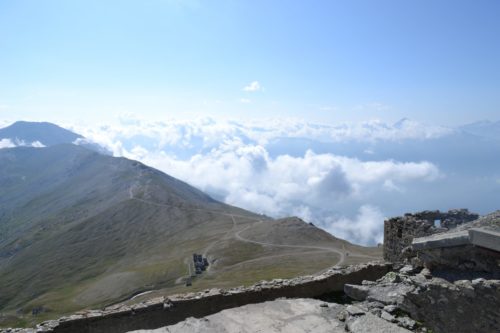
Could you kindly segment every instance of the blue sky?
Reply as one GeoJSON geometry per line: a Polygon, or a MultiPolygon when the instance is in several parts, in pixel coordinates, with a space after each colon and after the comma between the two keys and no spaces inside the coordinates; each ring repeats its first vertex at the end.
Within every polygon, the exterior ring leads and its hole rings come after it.
{"type": "Polygon", "coordinates": [[[4,119],[28,119],[58,121],[98,121],[126,113],[136,113],[152,119],[168,116],[215,115],[240,118],[293,116],[321,122],[358,121],[376,118],[392,122],[404,117],[422,121],[453,125],[484,119],[497,120],[500,103],[500,2],[493,0],[467,1],[355,1],[200,1],[160,0],[138,1],[44,1],[0,0],[0,117],[4,119]],[[243,89],[256,80],[260,89],[248,92],[243,89]]]}

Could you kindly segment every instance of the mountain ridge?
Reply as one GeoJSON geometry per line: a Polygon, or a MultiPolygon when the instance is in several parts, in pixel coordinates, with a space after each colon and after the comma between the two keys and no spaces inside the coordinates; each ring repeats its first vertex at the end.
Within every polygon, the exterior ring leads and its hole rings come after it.
{"type": "Polygon", "coordinates": [[[6,127],[0,129],[0,139],[16,139],[24,141],[28,143],[39,141],[46,146],[49,146],[64,143],[72,143],[79,139],[83,139],[84,137],[80,135],[49,122],[39,122],[17,121],[6,127]]]}
{"type": "Polygon", "coordinates": [[[70,144],[79,145],[102,154],[111,155],[113,154],[104,147],[87,139],[83,136],[60,126],[49,122],[16,121],[10,125],[2,128],[0,128],[0,140],[10,140],[13,146],[25,146],[44,147],[62,144],[70,144]]]}
{"type": "Polygon", "coordinates": [[[147,290],[159,294],[165,294],[216,286],[230,286],[254,283],[259,280],[279,277],[283,278],[320,271],[347,258],[344,253],[350,251],[349,262],[362,262],[381,257],[376,249],[365,248],[350,244],[296,218],[277,220],[222,203],[184,182],[134,160],[101,154],[78,145],[63,143],[42,148],[20,147],[0,149],[0,311],[10,315],[8,323],[30,323],[77,311],[83,308],[107,305],[147,290]],[[201,253],[211,262],[206,272],[196,277],[192,287],[186,287],[184,283],[193,272],[190,262],[193,253],[201,253]],[[31,309],[36,309],[37,315],[31,315],[31,309]]]}

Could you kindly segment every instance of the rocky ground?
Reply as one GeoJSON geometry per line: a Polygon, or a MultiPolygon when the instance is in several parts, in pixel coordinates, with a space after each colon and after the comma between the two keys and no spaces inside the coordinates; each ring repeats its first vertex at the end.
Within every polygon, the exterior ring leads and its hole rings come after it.
{"type": "Polygon", "coordinates": [[[342,304],[315,299],[283,299],[229,309],[200,319],[190,318],[173,325],[154,330],[140,330],[133,333],[216,332],[232,333],[281,332],[354,332],[358,333],[381,332],[401,333],[406,332],[464,332],[500,332],[500,312],[498,307],[500,300],[500,281],[480,278],[472,280],[448,280],[435,276],[427,269],[406,265],[388,273],[376,281],[364,281],[359,285],[346,284],[344,288],[345,294],[342,304]]]}
{"type": "Polygon", "coordinates": [[[280,300],[248,305],[223,311],[200,319],[190,318],[174,325],[154,330],[144,330],[134,331],[134,333],[195,333],[215,332],[226,333],[255,333],[259,332],[280,333],[301,333],[306,332],[325,333],[362,332],[366,333],[371,332],[402,333],[411,331],[371,313],[366,309],[353,305],[344,305],[312,299],[280,299],[280,300]]]}
{"type": "MultiPolygon", "coordinates": [[[[479,278],[472,280],[446,279],[434,276],[427,268],[417,268],[407,265],[386,275],[375,282],[363,281],[361,285],[345,285],[344,290],[349,297],[358,301],[356,307],[388,321],[417,332],[425,332],[422,322],[434,332],[452,332],[456,333],[479,332],[500,332],[500,280],[479,278]]],[[[453,271],[448,275],[453,277],[453,271]]]]}
{"type": "Polygon", "coordinates": [[[500,231],[500,210],[497,210],[497,211],[481,217],[476,220],[469,223],[466,223],[461,225],[456,228],[457,231],[464,230],[469,230],[467,229],[482,227],[487,229],[496,231],[500,231]]]}
{"type": "MultiPolygon", "coordinates": [[[[407,265],[391,266],[381,263],[374,266],[364,265],[334,269],[314,277],[302,277],[291,280],[264,281],[249,288],[236,288],[225,291],[219,290],[182,295],[150,305],[144,304],[143,308],[150,311],[159,306],[173,316],[176,309],[186,315],[178,321],[163,324],[168,326],[151,330],[134,330],[143,326],[121,330],[114,326],[120,322],[114,320],[122,313],[133,312],[125,317],[123,324],[131,323],[126,320],[139,321],[142,308],[108,309],[109,314],[97,312],[61,320],[54,323],[54,332],[75,332],[71,330],[58,330],[58,325],[66,321],[90,323],[77,332],[106,332],[107,327],[115,332],[153,333],[180,332],[216,333],[298,332],[346,332],[363,333],[378,332],[401,333],[408,332],[423,333],[427,332],[442,333],[483,333],[500,332],[500,280],[480,278],[464,279],[455,271],[450,271],[446,278],[435,275],[429,269],[407,265]],[[214,299],[220,302],[225,299],[232,304],[237,300],[262,295],[269,291],[279,297],[290,297],[265,301],[267,297],[260,297],[262,302],[236,306],[217,312],[213,311],[199,316],[195,314],[197,304],[212,307],[214,299]],[[95,330],[97,326],[92,326],[92,317],[110,318],[109,324],[99,325],[106,330],[95,330]],[[365,279],[371,274],[374,281],[359,279],[353,285],[343,279],[362,273],[365,279]],[[319,295],[316,287],[335,291],[319,295]],[[343,286],[343,293],[331,285],[335,281],[343,286]]],[[[0,332],[52,332],[50,325],[40,325],[37,329],[19,330],[5,330],[0,332]]],[[[157,314],[165,316],[161,309],[157,314]]]]}

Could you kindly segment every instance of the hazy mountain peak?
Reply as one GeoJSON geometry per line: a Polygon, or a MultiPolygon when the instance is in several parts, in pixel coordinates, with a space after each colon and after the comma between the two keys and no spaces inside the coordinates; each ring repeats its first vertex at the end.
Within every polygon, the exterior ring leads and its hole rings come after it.
{"type": "Polygon", "coordinates": [[[412,120],[406,117],[405,117],[395,122],[393,126],[396,128],[401,128],[410,123],[412,123],[412,120]]]}
{"type": "Polygon", "coordinates": [[[16,122],[6,127],[0,129],[0,140],[8,140],[9,144],[5,144],[5,147],[25,146],[42,147],[47,147],[62,144],[72,144],[79,145],[92,150],[105,154],[111,154],[111,153],[99,145],[90,141],[81,135],[49,122],[40,122],[16,121],[16,122]]]}
{"type": "Polygon", "coordinates": [[[488,120],[479,121],[464,125],[460,129],[471,134],[498,140],[500,139],[500,121],[495,122],[488,120]]]}
{"type": "Polygon", "coordinates": [[[63,143],[73,143],[75,140],[84,138],[80,135],[72,132],[57,125],[47,122],[38,122],[18,121],[4,128],[0,129],[0,139],[8,139],[25,142],[26,143],[39,142],[46,146],[50,146],[63,143]]]}

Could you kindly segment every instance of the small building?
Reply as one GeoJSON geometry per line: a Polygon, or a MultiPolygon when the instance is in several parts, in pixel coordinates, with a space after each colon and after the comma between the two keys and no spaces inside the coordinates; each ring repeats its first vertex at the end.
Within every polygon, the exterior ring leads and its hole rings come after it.
{"type": "Polygon", "coordinates": [[[194,253],[193,256],[193,262],[196,272],[196,274],[201,274],[202,271],[205,271],[209,264],[208,260],[205,256],[204,258],[203,255],[194,253]],[[197,272],[200,271],[200,273],[197,272]]]}

